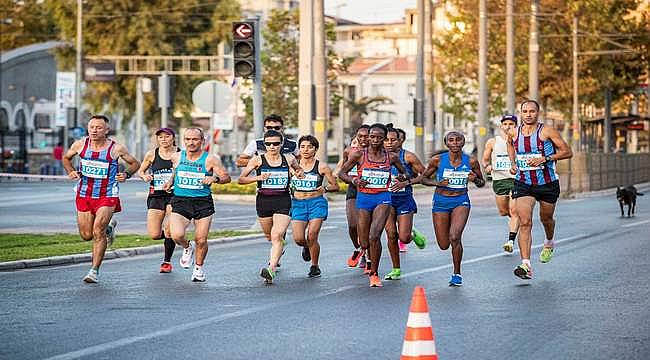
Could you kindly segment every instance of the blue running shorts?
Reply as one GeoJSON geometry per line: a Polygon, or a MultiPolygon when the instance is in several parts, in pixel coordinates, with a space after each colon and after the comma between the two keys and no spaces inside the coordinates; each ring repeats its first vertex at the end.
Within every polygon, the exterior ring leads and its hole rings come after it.
{"type": "Polygon", "coordinates": [[[436,193],[434,193],[432,200],[432,213],[439,212],[446,212],[451,213],[456,207],[463,206],[471,208],[470,200],[467,193],[457,196],[447,196],[436,193]]]}
{"type": "Polygon", "coordinates": [[[412,195],[413,194],[403,195],[398,195],[392,194],[391,200],[392,202],[392,207],[395,208],[397,216],[413,213],[417,213],[417,205],[412,195]]]}
{"type": "Polygon", "coordinates": [[[321,218],[326,221],[328,214],[328,202],[324,196],[317,197],[306,199],[292,199],[291,216],[292,220],[304,221],[307,222],[311,220],[321,218]]]}
{"type": "Polygon", "coordinates": [[[356,205],[357,209],[367,210],[371,212],[379,205],[386,204],[391,206],[391,194],[387,191],[375,194],[371,194],[365,193],[359,191],[357,194],[356,205]]]}

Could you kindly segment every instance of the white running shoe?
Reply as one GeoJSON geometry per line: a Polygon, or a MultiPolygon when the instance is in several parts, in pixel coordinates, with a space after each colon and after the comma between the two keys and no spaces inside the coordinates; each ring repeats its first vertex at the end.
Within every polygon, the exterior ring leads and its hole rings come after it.
{"type": "Polygon", "coordinates": [[[179,262],[181,267],[188,269],[193,264],[193,260],[194,248],[192,242],[189,242],[189,246],[188,247],[183,249],[183,252],[179,262]]]}
{"type": "Polygon", "coordinates": [[[98,283],[98,277],[99,275],[98,270],[94,269],[91,268],[87,274],[83,279],[84,282],[89,283],[98,283]]]}
{"type": "Polygon", "coordinates": [[[106,229],[107,241],[107,247],[110,247],[113,243],[115,239],[116,234],[115,230],[117,223],[116,219],[112,219],[108,225],[106,229]]]}
{"type": "Polygon", "coordinates": [[[192,274],[191,280],[194,282],[205,282],[206,280],[206,275],[202,267],[203,266],[195,266],[195,267],[192,274]]]}

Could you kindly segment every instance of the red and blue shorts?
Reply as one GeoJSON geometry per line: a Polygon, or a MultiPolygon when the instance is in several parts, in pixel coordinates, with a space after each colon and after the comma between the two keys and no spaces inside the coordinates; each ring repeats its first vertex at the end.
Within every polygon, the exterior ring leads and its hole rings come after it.
{"type": "Polygon", "coordinates": [[[76,207],[78,212],[90,212],[94,215],[96,215],[97,210],[102,207],[114,207],[114,213],[117,213],[121,211],[121,205],[119,197],[102,197],[98,198],[86,197],[82,197],[76,196],[76,207]]]}

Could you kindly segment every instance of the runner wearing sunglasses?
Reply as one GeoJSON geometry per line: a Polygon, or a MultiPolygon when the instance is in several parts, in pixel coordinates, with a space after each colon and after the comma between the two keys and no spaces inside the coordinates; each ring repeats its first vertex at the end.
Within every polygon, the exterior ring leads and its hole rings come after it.
{"type": "MultiPolygon", "coordinates": [[[[299,153],[296,141],[284,137],[284,131],[283,120],[281,116],[274,114],[270,114],[264,120],[264,132],[272,130],[279,132],[283,138],[281,150],[281,154],[291,154],[297,157],[299,153]]],[[[240,155],[236,162],[237,167],[245,167],[252,157],[266,153],[267,151],[263,138],[251,140],[240,155]]]]}

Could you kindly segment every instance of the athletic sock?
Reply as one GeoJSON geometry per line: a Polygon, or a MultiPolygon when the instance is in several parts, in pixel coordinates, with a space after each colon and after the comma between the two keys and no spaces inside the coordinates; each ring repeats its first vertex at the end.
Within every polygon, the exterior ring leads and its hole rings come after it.
{"type": "Polygon", "coordinates": [[[530,269],[531,265],[530,260],[528,259],[523,259],[522,262],[522,264],[524,264],[528,266],[530,269]]]}
{"type": "Polygon", "coordinates": [[[508,240],[514,242],[516,238],[517,232],[509,232],[508,240]]]}
{"type": "Polygon", "coordinates": [[[164,262],[170,262],[175,248],[176,246],[175,242],[170,238],[165,238],[164,245],[164,262]]]}
{"type": "Polygon", "coordinates": [[[548,247],[553,248],[554,246],[554,241],[551,239],[548,239],[544,240],[544,247],[548,247]]]}

